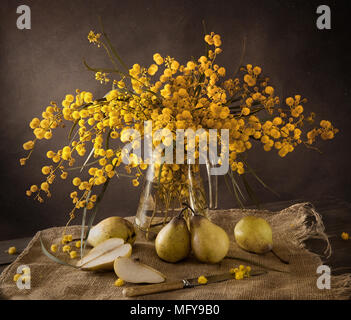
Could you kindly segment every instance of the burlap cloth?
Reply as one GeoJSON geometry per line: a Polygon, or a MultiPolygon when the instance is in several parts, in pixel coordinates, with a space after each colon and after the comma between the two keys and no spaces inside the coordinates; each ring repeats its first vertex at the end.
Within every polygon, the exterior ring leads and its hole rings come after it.
{"type": "MultiPolygon", "coordinates": [[[[187,289],[139,297],[138,299],[192,299],[197,300],[226,299],[347,299],[351,294],[351,275],[347,274],[331,277],[331,289],[318,289],[316,283],[319,276],[316,272],[317,267],[322,264],[320,256],[307,250],[304,245],[304,241],[309,238],[319,238],[326,243],[326,255],[330,254],[331,250],[320,215],[307,202],[294,205],[279,212],[273,212],[254,210],[237,210],[215,211],[210,214],[211,220],[225,229],[230,237],[231,245],[228,255],[220,264],[211,265],[199,263],[191,256],[180,263],[172,264],[161,261],[157,256],[152,242],[145,241],[143,236],[139,234],[133,249],[132,257],[137,257],[143,262],[159,270],[167,276],[167,281],[228,272],[230,268],[243,264],[252,266],[253,270],[260,269],[259,265],[272,269],[280,270],[285,272],[270,271],[266,274],[244,280],[234,280],[187,289]],[[233,238],[233,229],[237,221],[242,217],[249,214],[262,217],[268,220],[273,229],[275,251],[280,255],[290,261],[290,265],[284,265],[271,253],[263,255],[250,254],[238,248],[233,238]]],[[[51,243],[60,243],[63,227],[57,227],[44,230],[37,233],[26,248],[11,265],[4,270],[0,277],[0,298],[5,299],[124,299],[122,295],[122,288],[113,286],[117,276],[112,272],[92,272],[82,271],[55,263],[43,254],[39,239],[41,237],[47,248],[51,243]],[[13,279],[19,265],[28,265],[31,270],[31,289],[18,289],[13,279]]],[[[80,226],[70,226],[67,231],[79,239],[80,233],[80,226]]],[[[67,257],[67,254],[60,253],[60,258],[67,257]]]]}

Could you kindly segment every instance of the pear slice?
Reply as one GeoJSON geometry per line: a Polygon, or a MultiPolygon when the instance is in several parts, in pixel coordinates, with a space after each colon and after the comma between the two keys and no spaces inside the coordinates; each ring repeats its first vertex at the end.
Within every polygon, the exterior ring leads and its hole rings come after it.
{"type": "Polygon", "coordinates": [[[159,283],[164,282],[166,278],[163,274],[149,266],[130,258],[121,257],[116,259],[114,263],[114,270],[117,276],[123,280],[127,282],[134,283],[159,283]]]}
{"type": "Polygon", "coordinates": [[[131,244],[127,243],[117,247],[111,251],[109,251],[90,261],[82,265],[81,269],[84,270],[90,271],[105,270],[113,270],[113,267],[115,259],[119,257],[130,257],[132,252],[132,248],[131,244]]]}
{"type": "Polygon", "coordinates": [[[79,267],[100,256],[108,252],[113,250],[118,247],[124,244],[124,240],[120,238],[111,238],[101,243],[91,250],[90,250],[88,254],[81,259],[82,260],[78,261],[76,266],[79,267]]]}

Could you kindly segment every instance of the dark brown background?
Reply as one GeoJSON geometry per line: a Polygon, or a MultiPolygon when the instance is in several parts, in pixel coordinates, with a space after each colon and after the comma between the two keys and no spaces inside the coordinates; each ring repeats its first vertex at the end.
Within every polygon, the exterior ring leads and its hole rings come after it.
{"type": "MultiPolygon", "coordinates": [[[[0,196],[1,213],[0,224],[0,240],[32,235],[36,230],[66,223],[71,204],[69,197],[71,176],[66,182],[59,181],[54,184],[52,199],[41,205],[26,197],[24,192],[31,184],[41,182],[40,167],[48,161],[41,155],[65,138],[65,133],[57,131],[55,140],[41,142],[26,167],[20,167],[18,159],[26,154],[21,147],[23,143],[33,137],[27,123],[35,116],[39,115],[51,100],[61,101],[66,93],[73,93],[76,88],[93,91],[97,97],[109,90],[94,81],[94,75],[85,69],[82,63],[83,58],[95,66],[109,66],[109,62],[102,50],[89,45],[86,36],[91,29],[98,30],[98,14],[103,17],[106,30],[127,64],[139,63],[146,65],[151,64],[153,52],[168,54],[184,62],[186,58],[203,54],[202,25],[200,20],[205,19],[209,29],[222,35],[224,52],[218,61],[230,70],[236,69],[240,57],[242,38],[247,36],[247,48],[244,62],[262,66],[265,73],[269,74],[279,93],[285,96],[299,93],[310,99],[305,108],[317,112],[318,120],[329,119],[341,130],[334,141],[321,143],[322,155],[301,147],[283,160],[274,152],[266,153],[260,150],[250,151],[250,162],[264,180],[281,194],[280,200],[299,198],[321,198],[331,195],[350,201],[350,168],[349,164],[351,131],[350,126],[350,74],[349,41],[351,8],[347,1],[280,1],[276,0],[216,1],[205,0],[199,1],[186,0],[168,1],[114,1],[110,0],[90,1],[67,0],[63,1],[7,1],[0,3],[0,44],[1,92],[0,161],[1,165],[0,196]],[[321,4],[329,4],[332,11],[332,30],[321,31],[316,28],[316,7],[321,4]],[[16,26],[16,7],[21,4],[30,5],[32,16],[32,30],[18,30],[16,26]]],[[[99,214],[98,220],[111,214],[133,215],[136,210],[140,189],[134,189],[126,179],[113,179],[99,214]]],[[[225,183],[221,180],[221,206],[236,205],[226,191],[225,183]]],[[[254,184],[262,202],[278,200],[274,195],[254,184]]]]}

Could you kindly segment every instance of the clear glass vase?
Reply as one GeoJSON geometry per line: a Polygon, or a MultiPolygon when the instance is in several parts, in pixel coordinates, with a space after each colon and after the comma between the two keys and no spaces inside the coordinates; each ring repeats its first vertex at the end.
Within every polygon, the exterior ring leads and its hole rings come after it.
{"type": "Polygon", "coordinates": [[[206,163],[206,170],[208,182],[208,206],[210,210],[214,210],[218,208],[218,175],[215,175],[211,174],[211,169],[217,166],[207,158],[206,163]]]}
{"type": "MultiPolygon", "coordinates": [[[[161,165],[154,163],[149,165],[146,173],[146,177],[141,194],[135,220],[136,227],[144,233],[147,239],[151,240],[155,238],[160,229],[174,217],[184,207],[183,203],[187,203],[196,213],[207,216],[208,210],[208,203],[204,186],[200,173],[200,168],[199,164],[182,164],[178,165],[172,164],[165,164],[161,165]]],[[[187,220],[187,214],[185,211],[185,217],[187,220]]]]}

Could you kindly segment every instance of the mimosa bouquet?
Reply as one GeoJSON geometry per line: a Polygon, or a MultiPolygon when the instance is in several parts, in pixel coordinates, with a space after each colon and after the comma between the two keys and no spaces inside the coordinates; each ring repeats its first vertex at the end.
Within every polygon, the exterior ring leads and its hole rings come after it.
{"type": "Polygon", "coordinates": [[[245,187],[249,187],[245,179],[245,174],[252,174],[264,185],[263,181],[259,179],[247,162],[247,151],[254,147],[274,152],[283,158],[301,146],[317,149],[313,146],[317,138],[331,140],[338,131],[328,120],[319,121],[315,126],[315,114],[304,109],[307,99],[298,94],[282,99],[277,96],[274,88],[260,67],[249,64],[240,66],[231,73],[216,63],[216,57],[222,53],[222,38],[213,32],[205,35],[204,39],[207,49],[206,54],[183,62],[165,54],[155,53],[147,67],[136,63],[130,68],[123,62],[104,30],[100,33],[91,32],[87,35],[90,43],[104,49],[111,60],[112,68],[95,68],[84,62],[85,66],[94,73],[96,80],[112,87],[105,97],[95,97],[93,93],[77,89],[74,94],[67,94],[60,103],[51,102],[41,115],[32,119],[29,124],[35,137],[23,144],[23,148],[30,153],[19,161],[24,165],[41,140],[50,140],[55,129],[61,128],[68,129],[68,140],[57,150],[47,150],[47,162],[42,168],[43,180],[29,187],[26,194],[43,203],[45,196],[51,197],[51,186],[57,178],[68,179],[74,188],[70,195],[73,205],[70,215],[70,222],[79,210],[96,210],[111,179],[121,176],[129,176],[134,187],[138,185],[148,166],[154,165],[153,175],[161,186],[163,202],[176,197],[180,203],[189,195],[189,176],[183,163],[193,163],[193,173],[198,171],[202,156],[210,158],[212,165],[226,169],[239,205],[243,205],[241,197],[242,192],[238,178],[243,179],[245,187]],[[141,150],[141,144],[145,144],[148,137],[150,155],[142,157],[140,152],[130,150],[141,150]],[[186,135],[180,148],[176,148],[181,132],[194,132],[193,139],[186,135]],[[212,141],[220,146],[219,154],[210,155],[212,141]],[[174,159],[178,149],[183,150],[182,159],[174,159]],[[78,164],[80,156],[84,160],[78,164]],[[75,170],[81,173],[74,174],[75,170]]]}

